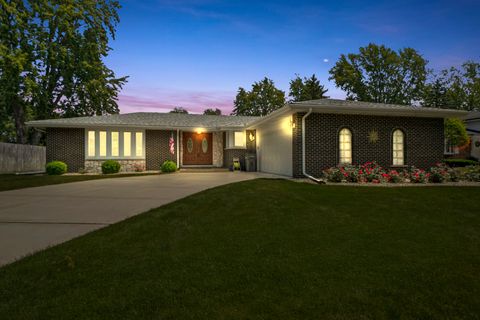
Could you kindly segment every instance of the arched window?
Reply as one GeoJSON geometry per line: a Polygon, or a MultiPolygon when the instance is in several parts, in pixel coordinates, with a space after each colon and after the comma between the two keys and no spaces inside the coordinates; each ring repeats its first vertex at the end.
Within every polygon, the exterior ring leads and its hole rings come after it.
{"type": "Polygon", "coordinates": [[[396,129],[393,133],[392,149],[393,151],[393,165],[404,165],[404,134],[402,130],[396,129]]]}
{"type": "Polygon", "coordinates": [[[343,128],[339,133],[339,159],[340,164],[351,164],[352,162],[352,134],[350,130],[346,128],[343,128]]]}

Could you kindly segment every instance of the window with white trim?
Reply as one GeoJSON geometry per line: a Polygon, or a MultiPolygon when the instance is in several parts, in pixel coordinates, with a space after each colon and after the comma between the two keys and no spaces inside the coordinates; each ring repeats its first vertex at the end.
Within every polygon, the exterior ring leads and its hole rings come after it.
{"type": "Polygon", "coordinates": [[[339,133],[339,160],[340,164],[351,164],[352,162],[352,134],[350,130],[346,128],[343,128],[339,133]]]}
{"type": "Polygon", "coordinates": [[[448,139],[445,139],[444,144],[444,154],[447,155],[452,155],[459,154],[459,148],[451,143],[448,139]]]}
{"type": "Polygon", "coordinates": [[[392,157],[393,161],[393,165],[397,165],[400,166],[404,165],[404,134],[402,130],[396,129],[393,133],[392,149],[393,153],[392,157]]]}
{"type": "Polygon", "coordinates": [[[144,131],[138,130],[120,130],[87,130],[85,140],[86,144],[85,149],[87,159],[140,159],[145,157],[145,138],[144,131]]]}
{"type": "Polygon", "coordinates": [[[246,148],[246,132],[244,131],[227,131],[227,142],[226,144],[227,148],[246,148]]]}

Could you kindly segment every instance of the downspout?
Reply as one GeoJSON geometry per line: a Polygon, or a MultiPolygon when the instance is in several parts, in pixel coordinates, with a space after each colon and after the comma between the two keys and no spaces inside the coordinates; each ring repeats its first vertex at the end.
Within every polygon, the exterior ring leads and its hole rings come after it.
{"type": "Polygon", "coordinates": [[[308,112],[302,117],[302,174],[306,177],[318,183],[324,182],[323,181],[312,176],[306,173],[306,160],[305,162],[306,154],[306,150],[305,144],[306,146],[305,139],[305,131],[306,131],[305,127],[306,119],[312,112],[312,108],[310,108],[308,112]]]}

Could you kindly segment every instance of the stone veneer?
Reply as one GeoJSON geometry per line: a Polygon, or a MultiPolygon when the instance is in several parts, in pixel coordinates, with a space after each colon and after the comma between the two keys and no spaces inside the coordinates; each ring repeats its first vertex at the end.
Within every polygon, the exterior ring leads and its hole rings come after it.
{"type": "MultiPolygon", "coordinates": [[[[121,167],[119,172],[136,172],[138,167],[142,169],[139,171],[145,171],[146,167],[146,161],[142,159],[134,159],[130,160],[114,160],[120,163],[121,167]]],[[[102,173],[101,168],[102,163],[106,160],[86,160],[84,164],[84,168],[86,172],[91,173],[102,173]]]]}
{"type": "Polygon", "coordinates": [[[213,151],[213,166],[218,167],[222,167],[223,165],[223,132],[213,132],[212,135],[212,141],[213,147],[212,145],[213,151]]]}

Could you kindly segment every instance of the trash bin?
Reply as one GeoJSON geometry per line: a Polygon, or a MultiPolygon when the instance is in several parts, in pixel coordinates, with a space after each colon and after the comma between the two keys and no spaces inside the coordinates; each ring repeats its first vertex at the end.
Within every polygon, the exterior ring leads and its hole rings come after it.
{"type": "Polygon", "coordinates": [[[247,154],[245,157],[245,170],[248,172],[255,172],[256,170],[256,155],[254,154],[247,154]]]}

